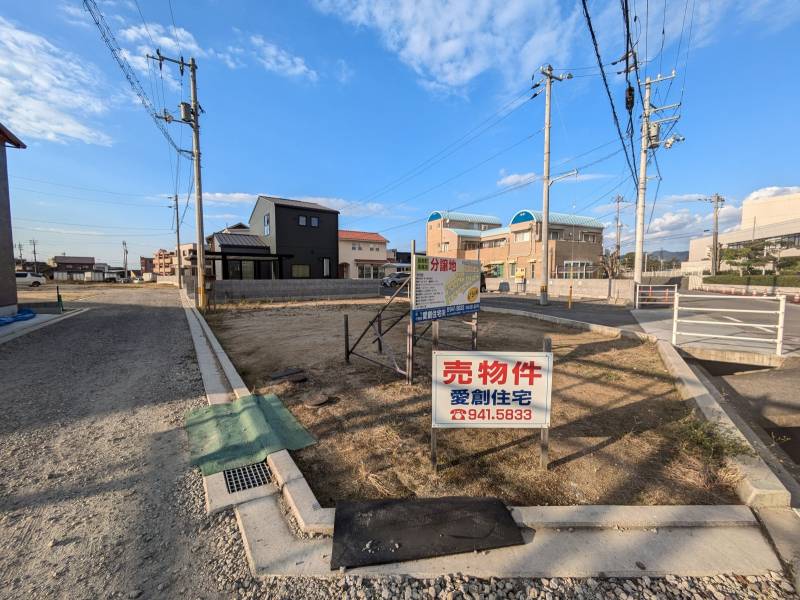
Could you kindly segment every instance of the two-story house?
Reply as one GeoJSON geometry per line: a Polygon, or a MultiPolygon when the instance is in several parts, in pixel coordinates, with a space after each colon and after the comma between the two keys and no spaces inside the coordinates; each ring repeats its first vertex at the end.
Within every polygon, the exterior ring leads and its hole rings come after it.
{"type": "MultiPolygon", "coordinates": [[[[486,276],[513,281],[517,275],[528,282],[539,279],[542,271],[541,260],[542,243],[541,236],[541,212],[532,210],[521,210],[514,215],[507,226],[503,227],[499,219],[492,216],[446,211],[434,211],[427,219],[426,246],[428,255],[481,260],[486,276]]],[[[594,271],[603,252],[602,242],[603,224],[595,218],[551,212],[549,216],[549,277],[585,277],[594,271]]]]}
{"type": "Polygon", "coordinates": [[[312,202],[265,196],[259,196],[249,219],[250,233],[261,238],[268,248],[271,254],[280,255],[281,267],[280,272],[282,278],[337,278],[338,252],[338,211],[312,202]]]}
{"type": "Polygon", "coordinates": [[[383,277],[388,259],[387,248],[388,240],[378,233],[348,230],[340,230],[338,234],[339,246],[339,260],[338,269],[340,278],[361,279],[379,279],[383,277]]]}

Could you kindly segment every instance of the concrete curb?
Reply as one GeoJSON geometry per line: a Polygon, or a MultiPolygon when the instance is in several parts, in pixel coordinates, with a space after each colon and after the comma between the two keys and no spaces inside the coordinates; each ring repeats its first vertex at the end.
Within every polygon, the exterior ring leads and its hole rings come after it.
{"type": "Polygon", "coordinates": [[[0,336],[0,345],[7,342],[32,332],[64,320],[65,319],[84,313],[92,309],[87,307],[85,308],[73,309],[63,313],[57,317],[45,321],[6,335],[4,336],[0,336]]]}
{"type": "Polygon", "coordinates": [[[567,327],[585,330],[602,334],[612,337],[620,337],[628,339],[636,339],[642,341],[653,343],[658,341],[657,337],[646,333],[614,327],[589,323],[538,313],[531,312],[515,309],[511,309],[496,307],[481,307],[481,311],[494,313],[507,314],[531,318],[567,327]]]}
{"type": "Polygon", "coordinates": [[[744,503],[752,508],[773,507],[789,507],[791,494],[756,452],[748,439],[728,416],[717,401],[718,392],[712,387],[706,387],[681,357],[675,348],[665,341],[661,340],[657,342],[657,348],[669,372],[676,379],[676,386],[683,398],[692,402],[704,419],[715,424],[735,436],[752,451],[752,456],[742,455],[731,457],[730,462],[738,468],[743,477],[736,487],[737,494],[744,503]]]}

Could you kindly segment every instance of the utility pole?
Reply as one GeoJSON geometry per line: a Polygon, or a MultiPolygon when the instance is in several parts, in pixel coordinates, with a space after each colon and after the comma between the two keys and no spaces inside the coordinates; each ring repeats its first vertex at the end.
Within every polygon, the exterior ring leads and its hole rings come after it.
{"type": "Polygon", "coordinates": [[[34,273],[38,273],[37,256],[36,248],[37,240],[33,239],[28,242],[32,245],[32,249],[34,258],[34,273]]]}
{"type": "Polygon", "coordinates": [[[712,262],[711,275],[717,275],[719,264],[719,254],[718,231],[719,226],[718,223],[720,207],[724,203],[725,199],[717,193],[715,193],[710,200],[713,204],[713,216],[712,239],[712,262]]]}
{"type": "MultiPolygon", "coordinates": [[[[205,264],[204,233],[202,199],[200,132],[199,116],[202,111],[197,98],[197,86],[196,77],[197,65],[193,56],[187,64],[182,57],[178,59],[169,58],[161,54],[160,50],[156,50],[156,56],[147,55],[147,59],[157,60],[161,69],[165,60],[178,65],[182,76],[185,68],[189,67],[190,81],[191,103],[180,102],[180,121],[191,126],[193,133],[193,141],[192,154],[194,167],[195,189],[197,250],[196,248],[197,266],[196,287],[195,291],[196,305],[198,309],[205,310],[207,305],[205,285],[205,264]]],[[[164,116],[160,118],[170,123],[175,119],[165,111],[164,116]]]]}
{"type": "Polygon", "coordinates": [[[17,244],[18,251],[19,249],[19,254],[20,268],[22,268],[24,264],[23,251],[23,245],[21,242],[17,244]]]}
{"type": "Polygon", "coordinates": [[[541,258],[539,304],[543,306],[548,305],[549,261],[549,194],[551,182],[550,177],[550,137],[551,115],[551,97],[553,80],[560,81],[572,78],[572,74],[568,73],[560,76],[554,75],[552,66],[548,64],[540,67],[540,72],[545,78],[545,110],[544,143],[543,190],[543,202],[541,232],[541,243],[542,247],[541,258]]]}
{"type": "Polygon", "coordinates": [[[618,260],[620,259],[621,249],[621,228],[622,226],[620,216],[621,203],[623,202],[623,198],[621,195],[617,195],[615,200],[616,206],[616,237],[615,250],[618,260]]]}
{"type": "Polygon", "coordinates": [[[128,251],[126,241],[123,240],[122,244],[123,250],[123,264],[124,278],[128,278],[128,251]]]}
{"type": "Polygon", "coordinates": [[[647,173],[648,151],[656,148],[663,143],[665,148],[669,148],[677,141],[683,141],[683,136],[675,134],[662,142],[659,138],[660,124],[678,120],[680,116],[676,115],[652,121],[650,119],[653,113],[665,110],[680,108],[680,103],[659,107],[651,106],[651,85],[675,78],[677,73],[673,70],[671,76],[658,76],[654,79],[646,78],[642,112],[640,158],[636,210],[636,234],[634,272],[634,283],[641,283],[644,251],[645,217],[645,200],[647,180],[647,173]]]}
{"type": "Polygon", "coordinates": [[[176,246],[177,268],[177,276],[178,288],[182,290],[182,265],[180,237],[180,226],[178,206],[178,197],[177,193],[174,197],[175,220],[176,226],[176,246]]]}

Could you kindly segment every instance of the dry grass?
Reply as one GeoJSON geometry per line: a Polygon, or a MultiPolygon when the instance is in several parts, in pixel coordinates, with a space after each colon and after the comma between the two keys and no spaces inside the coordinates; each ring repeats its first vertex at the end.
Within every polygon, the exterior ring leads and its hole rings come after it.
{"type": "MultiPolygon", "coordinates": [[[[422,340],[417,349],[417,383],[408,387],[396,374],[353,356],[349,365],[344,362],[343,313],[349,314],[352,342],[375,312],[375,302],[324,302],[227,309],[209,316],[209,321],[248,385],[262,392],[275,392],[320,442],[293,454],[322,505],[331,506],[340,499],[457,495],[496,496],[513,505],[558,504],[678,504],[737,503],[731,488],[733,475],[722,467],[722,459],[731,447],[712,438],[715,433],[698,426],[687,405],[679,397],[653,345],[562,328],[534,320],[506,315],[480,313],[479,344],[480,349],[539,350],[545,335],[552,337],[555,358],[550,459],[553,465],[549,471],[538,470],[538,432],[525,430],[449,430],[439,433],[440,473],[434,474],[429,464],[430,400],[430,344],[422,340]],[[268,373],[290,367],[303,367],[310,376],[307,384],[271,383],[268,373]],[[332,399],[319,409],[304,406],[303,397],[320,392],[332,399]],[[711,454],[697,449],[714,448],[711,454]]],[[[459,322],[443,322],[441,340],[463,347],[469,346],[469,327],[459,322]]],[[[399,326],[389,334],[389,344],[401,362],[405,345],[404,327],[399,326]]],[[[388,362],[388,357],[378,355],[369,333],[360,346],[370,357],[388,362]]]]}

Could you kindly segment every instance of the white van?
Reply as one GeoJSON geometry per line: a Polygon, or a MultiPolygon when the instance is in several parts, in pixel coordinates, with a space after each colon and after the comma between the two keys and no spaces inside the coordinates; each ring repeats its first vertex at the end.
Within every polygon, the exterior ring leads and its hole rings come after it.
{"type": "Polygon", "coordinates": [[[15,272],[16,280],[17,287],[38,287],[46,283],[46,279],[41,274],[29,272],[15,272]]]}

